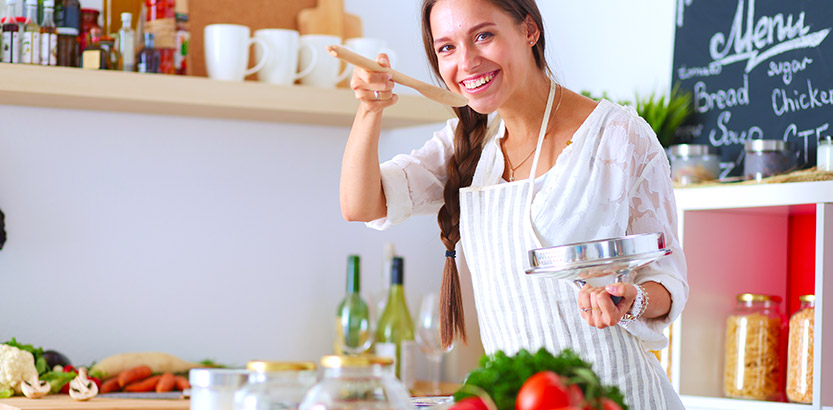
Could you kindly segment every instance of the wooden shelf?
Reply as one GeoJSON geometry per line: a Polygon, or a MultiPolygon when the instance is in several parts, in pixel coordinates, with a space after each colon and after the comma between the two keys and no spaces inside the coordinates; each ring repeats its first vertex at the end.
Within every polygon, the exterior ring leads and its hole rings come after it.
{"type": "MultiPolygon", "coordinates": [[[[280,86],[250,81],[240,82],[229,82],[213,80],[207,78],[111,71],[84,70],[75,68],[31,66],[18,64],[0,64],[0,104],[150,114],[156,114],[240,120],[249,120],[331,126],[351,126],[358,104],[350,89],[329,89],[301,86],[280,86]]],[[[384,111],[383,127],[387,129],[445,122],[454,115],[450,109],[421,96],[399,94],[400,102],[384,111]]]]}

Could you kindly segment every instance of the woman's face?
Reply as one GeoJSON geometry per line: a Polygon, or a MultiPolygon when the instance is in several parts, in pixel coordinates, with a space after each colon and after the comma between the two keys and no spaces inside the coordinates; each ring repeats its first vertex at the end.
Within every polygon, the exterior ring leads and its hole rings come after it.
{"type": "Polygon", "coordinates": [[[529,41],[537,41],[537,32],[531,34],[526,23],[518,24],[507,14],[489,1],[481,0],[440,0],[433,6],[430,16],[430,24],[434,40],[433,49],[437,56],[440,73],[448,88],[469,98],[469,106],[479,113],[489,113],[495,111],[512,95],[519,90],[531,68],[536,68],[529,41]]]}

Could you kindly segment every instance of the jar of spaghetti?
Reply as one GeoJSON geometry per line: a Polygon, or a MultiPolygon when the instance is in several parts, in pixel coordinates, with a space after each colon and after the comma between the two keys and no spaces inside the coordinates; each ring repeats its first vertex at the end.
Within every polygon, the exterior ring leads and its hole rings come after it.
{"type": "Polygon", "coordinates": [[[732,398],[738,398],[764,400],[777,400],[780,395],[780,388],[783,377],[783,368],[780,362],[780,340],[784,321],[780,307],[781,297],[748,293],[738,295],[736,308],[727,319],[725,350],[724,391],[725,395],[732,398]]]}
{"type": "Polygon", "coordinates": [[[799,298],[801,304],[799,310],[792,315],[789,324],[789,333],[786,395],[789,401],[800,403],[812,403],[813,387],[814,333],[814,305],[815,299],[814,295],[804,295],[799,298]]]}

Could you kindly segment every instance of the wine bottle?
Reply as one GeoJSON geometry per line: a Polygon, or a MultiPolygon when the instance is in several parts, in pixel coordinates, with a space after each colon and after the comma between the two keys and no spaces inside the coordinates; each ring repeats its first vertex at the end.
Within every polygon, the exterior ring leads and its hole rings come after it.
{"type": "Polygon", "coordinates": [[[413,388],[414,382],[414,370],[417,348],[414,336],[414,327],[405,298],[403,285],[404,281],[404,274],[403,259],[395,256],[392,261],[391,280],[387,303],[378,324],[376,334],[375,352],[377,356],[389,357],[393,359],[396,375],[407,388],[413,388]]]}
{"type": "Polygon", "coordinates": [[[346,295],[339,305],[336,317],[336,334],[334,349],[336,354],[360,354],[371,348],[371,335],[369,308],[366,302],[360,297],[360,257],[356,255],[349,255],[348,260],[346,287],[346,295]]]}

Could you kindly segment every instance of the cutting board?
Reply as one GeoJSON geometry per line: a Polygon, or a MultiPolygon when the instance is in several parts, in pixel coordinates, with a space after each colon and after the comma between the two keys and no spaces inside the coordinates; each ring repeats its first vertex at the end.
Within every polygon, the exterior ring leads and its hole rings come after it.
{"type": "Polygon", "coordinates": [[[343,0],[318,0],[316,7],[307,9],[300,10],[297,17],[298,29],[301,34],[326,34],[339,36],[343,39],[358,37],[362,37],[362,23],[360,17],[352,14],[345,13],[344,8],[343,0]]]}
{"type": "Polygon", "coordinates": [[[190,406],[190,401],[186,399],[170,400],[138,399],[125,399],[103,398],[98,397],[85,401],[77,401],[66,395],[49,395],[40,399],[30,399],[23,397],[17,397],[6,399],[0,399],[0,410],[188,410],[190,406]]]}

